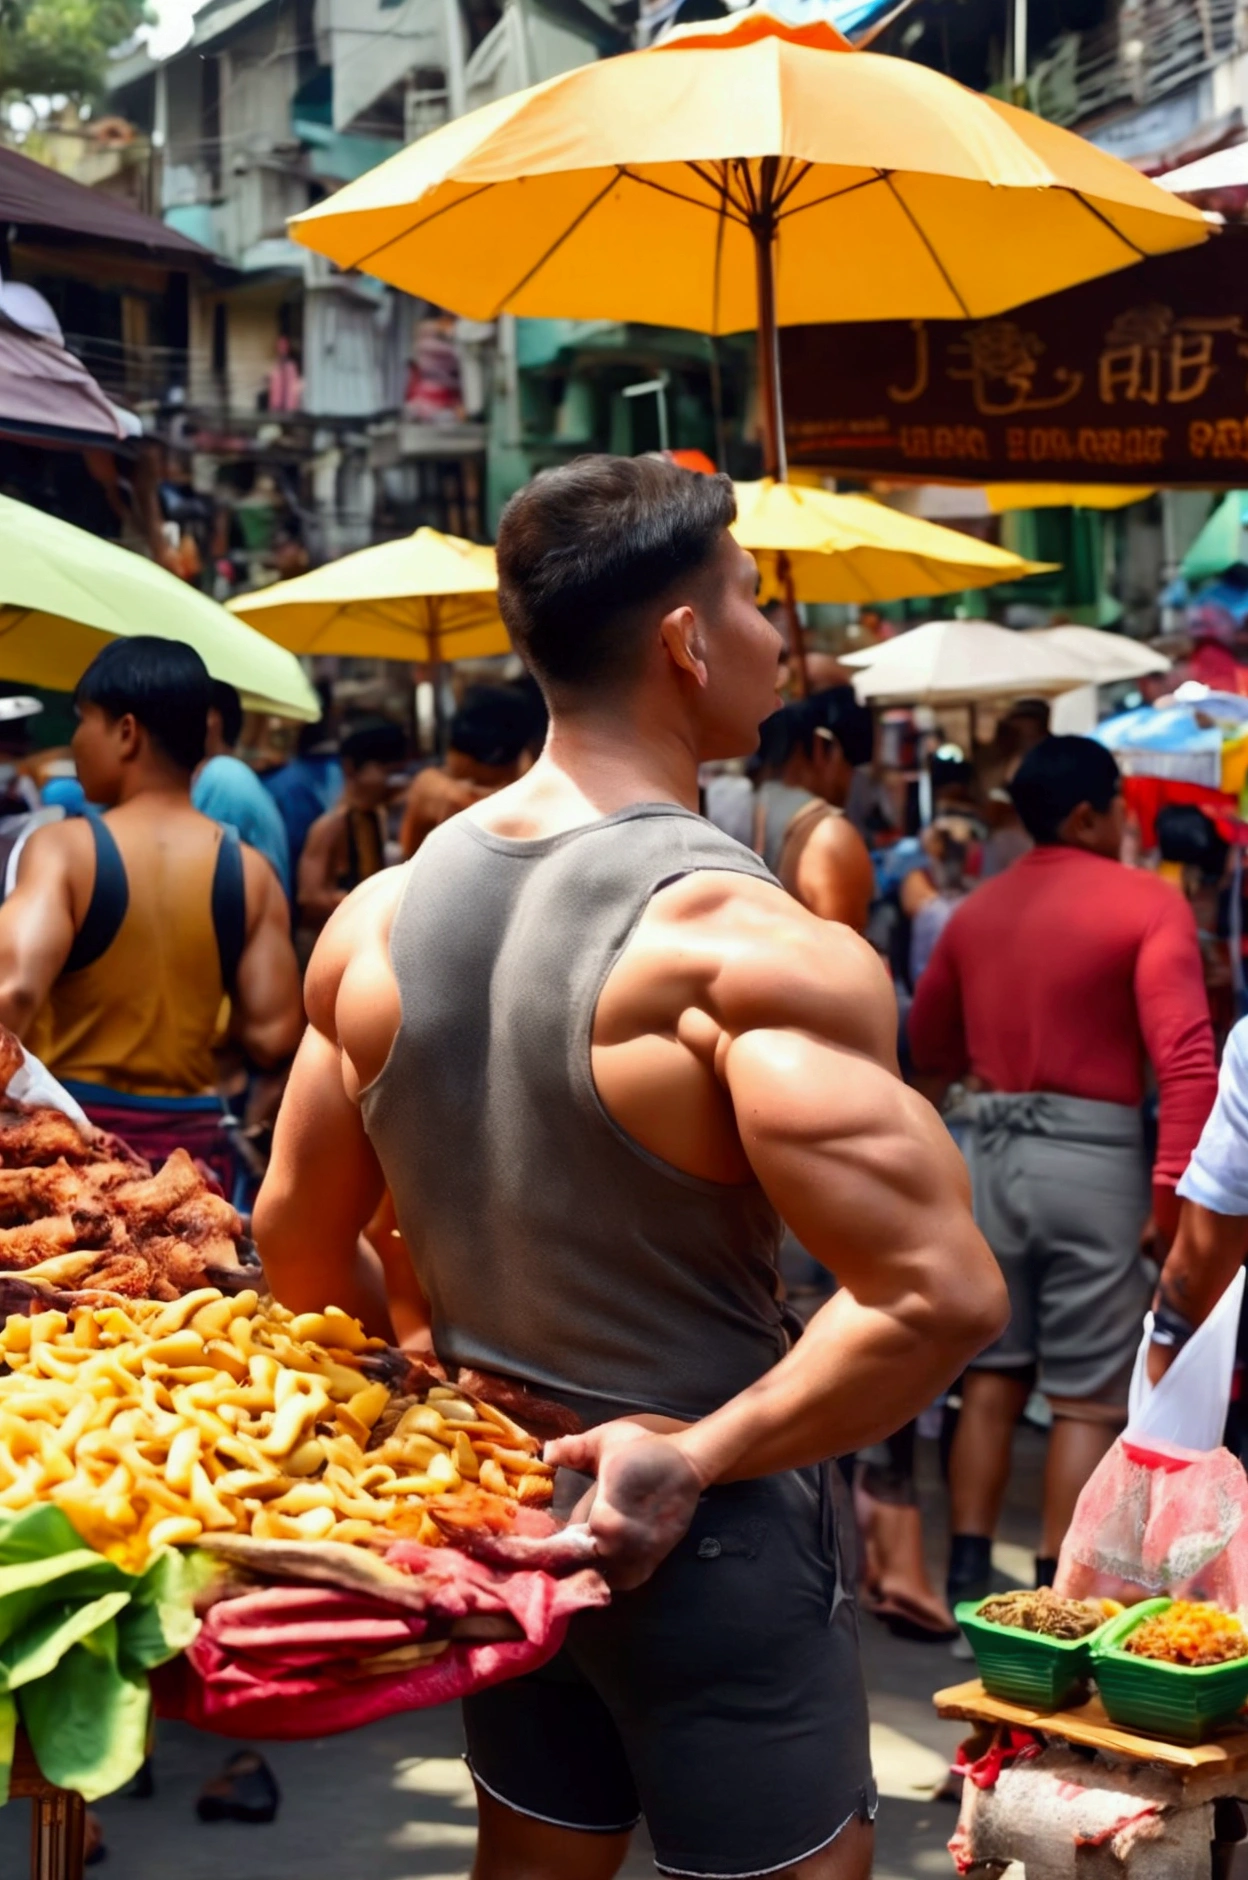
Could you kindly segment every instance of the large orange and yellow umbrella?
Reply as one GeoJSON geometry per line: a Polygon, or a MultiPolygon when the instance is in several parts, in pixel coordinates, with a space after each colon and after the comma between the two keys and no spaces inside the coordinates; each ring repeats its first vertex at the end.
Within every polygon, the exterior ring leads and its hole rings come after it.
{"type": "Polygon", "coordinates": [[[719,333],[758,328],[766,471],[784,474],[776,326],[809,322],[982,317],[1205,237],[1201,214],[1085,140],[1014,107],[970,91],[920,63],[859,51],[825,22],[796,24],[757,6],[727,19],[680,29],[657,47],[590,64],[494,102],[432,133],[290,222],[291,235],[344,268],[363,270],[472,318],[512,314],[639,321],[719,333]]]}

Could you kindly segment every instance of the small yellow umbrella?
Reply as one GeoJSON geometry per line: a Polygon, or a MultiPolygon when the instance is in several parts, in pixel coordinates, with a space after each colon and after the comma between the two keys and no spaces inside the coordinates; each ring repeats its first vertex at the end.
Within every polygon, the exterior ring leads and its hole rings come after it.
{"type": "Polygon", "coordinates": [[[765,470],[784,476],[776,327],[793,323],[924,318],[979,318],[1206,237],[1201,214],[1082,138],[910,61],[859,51],[822,20],[796,24],[758,5],[725,19],[682,28],[655,47],[581,67],[489,104],[421,139],[289,223],[293,237],[346,269],[360,269],[473,318],[517,315],[636,321],[721,333],[758,328],[765,470]]]}
{"type": "Polygon", "coordinates": [[[494,550],[423,526],[412,535],[351,553],[301,576],[230,600],[229,608],[265,636],[296,653],[349,655],[431,663],[504,654],[512,649],[497,605],[497,579],[494,550]]]}
{"type": "Polygon", "coordinates": [[[767,599],[781,592],[787,601],[875,603],[983,588],[1046,571],[1053,565],[1034,563],[961,532],[898,512],[864,496],[834,494],[824,490],[769,480],[735,485],[739,513],[732,530],[738,541],[758,558],[767,599]]]}

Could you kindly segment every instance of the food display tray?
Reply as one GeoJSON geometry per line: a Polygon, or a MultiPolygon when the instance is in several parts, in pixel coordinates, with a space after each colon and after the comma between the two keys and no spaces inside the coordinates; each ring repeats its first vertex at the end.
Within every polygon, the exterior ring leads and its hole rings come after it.
{"type": "Polygon", "coordinates": [[[972,1648],[985,1690],[994,1697],[1040,1709],[1057,1710],[1085,1691],[1092,1669],[1091,1645],[1112,1621],[1079,1639],[1062,1640],[981,1619],[978,1610],[985,1600],[960,1602],[954,1613],[972,1648]]]}
{"type": "Polygon", "coordinates": [[[1248,1657],[1206,1667],[1179,1666],[1136,1656],[1125,1650],[1125,1640],[1145,1619],[1167,1610],[1173,1601],[1161,1598],[1140,1603],[1112,1620],[1095,1635],[1093,1669],[1107,1715],[1114,1722],[1173,1742],[1197,1744],[1219,1727],[1234,1720],[1248,1700],[1248,1657]]]}

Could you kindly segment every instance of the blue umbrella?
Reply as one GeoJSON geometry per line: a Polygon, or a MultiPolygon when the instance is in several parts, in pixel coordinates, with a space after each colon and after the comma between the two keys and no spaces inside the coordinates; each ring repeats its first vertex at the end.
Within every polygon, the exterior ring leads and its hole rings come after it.
{"type": "Polygon", "coordinates": [[[1248,697],[1212,691],[1201,698],[1140,707],[1103,721],[1092,734],[1117,756],[1125,774],[1161,777],[1221,788],[1222,749],[1227,733],[1248,724],[1248,697]]]}

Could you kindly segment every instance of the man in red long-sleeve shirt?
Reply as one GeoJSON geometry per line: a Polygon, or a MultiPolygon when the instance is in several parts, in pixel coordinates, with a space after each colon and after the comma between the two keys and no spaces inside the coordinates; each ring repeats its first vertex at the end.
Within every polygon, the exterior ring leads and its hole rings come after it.
{"type": "Polygon", "coordinates": [[[978,890],[951,917],[916,993],[908,1030],[917,1071],[967,1086],[964,1119],[977,1220],[1005,1272],[1011,1296],[1012,1324],[967,1375],[951,1463],[951,1600],[988,1591],[991,1545],[1008,1476],[1013,1428],[1036,1380],[1053,1409],[1038,1580],[1049,1579],[1080,1489],[1124,1422],[1127,1388],[1149,1290],[1140,1241],[1150,1210],[1140,1115],[1148,1060],[1161,1093],[1159,1143],[1152,1175],[1152,1215],[1164,1242],[1178,1217],[1174,1192],[1217,1092],[1214,1052],[1195,923],[1184,899],[1155,876],[1121,866],[1122,798],[1115,759],[1094,740],[1058,736],[1029,752],[1010,789],[1035,850],[978,890]]]}

